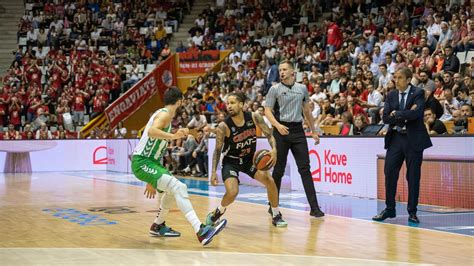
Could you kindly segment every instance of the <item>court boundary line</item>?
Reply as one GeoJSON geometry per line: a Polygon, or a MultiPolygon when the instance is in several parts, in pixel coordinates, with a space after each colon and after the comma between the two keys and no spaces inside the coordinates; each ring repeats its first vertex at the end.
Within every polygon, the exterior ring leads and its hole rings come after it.
{"type": "Polygon", "coordinates": [[[39,251],[47,249],[48,250],[86,250],[99,250],[122,251],[159,251],[164,252],[171,251],[185,253],[185,252],[200,253],[206,253],[223,254],[225,255],[230,254],[243,255],[266,256],[272,256],[295,257],[315,258],[330,259],[335,259],[351,261],[369,262],[399,264],[424,265],[434,265],[436,264],[418,263],[398,261],[390,261],[370,259],[340,257],[329,256],[311,255],[277,254],[279,253],[264,253],[242,252],[229,251],[229,252],[224,251],[188,250],[161,249],[146,248],[144,249],[135,249],[113,248],[35,248],[27,247],[25,248],[15,247],[13,248],[0,248],[0,250],[39,250],[39,251]]]}

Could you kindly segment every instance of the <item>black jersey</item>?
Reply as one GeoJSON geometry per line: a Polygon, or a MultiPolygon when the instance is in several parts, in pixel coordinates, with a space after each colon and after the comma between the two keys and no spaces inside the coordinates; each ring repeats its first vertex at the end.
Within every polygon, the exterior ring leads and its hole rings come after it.
{"type": "Polygon", "coordinates": [[[251,160],[256,150],[256,127],[254,122],[252,118],[252,112],[244,112],[244,125],[240,127],[237,127],[230,116],[225,119],[224,122],[228,127],[230,131],[230,137],[225,136],[224,142],[223,153],[225,158],[239,159],[241,161],[246,161],[251,160]]]}

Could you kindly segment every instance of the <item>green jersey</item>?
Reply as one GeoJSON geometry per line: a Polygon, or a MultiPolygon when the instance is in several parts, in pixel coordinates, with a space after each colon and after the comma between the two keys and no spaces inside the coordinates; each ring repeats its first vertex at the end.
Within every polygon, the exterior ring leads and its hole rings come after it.
{"type": "MultiPolygon", "coordinates": [[[[154,113],[149,120],[144,130],[141,138],[132,155],[137,155],[155,160],[159,162],[167,149],[168,144],[168,140],[152,138],[148,134],[149,129],[152,127],[155,117],[161,112],[168,112],[168,110],[164,108],[161,108],[154,113]]],[[[171,130],[171,122],[167,127],[161,130],[169,133],[171,130]]]]}

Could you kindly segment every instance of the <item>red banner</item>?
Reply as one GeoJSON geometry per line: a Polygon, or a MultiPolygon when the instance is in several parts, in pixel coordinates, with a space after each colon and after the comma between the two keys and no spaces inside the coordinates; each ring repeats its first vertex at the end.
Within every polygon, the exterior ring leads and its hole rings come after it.
{"type": "Polygon", "coordinates": [[[190,52],[186,52],[178,53],[179,57],[179,73],[202,73],[207,72],[211,68],[219,61],[220,57],[220,50],[210,50],[208,51],[190,52]]]}
{"type": "Polygon", "coordinates": [[[175,76],[173,74],[173,66],[174,58],[171,56],[163,62],[120,97],[105,109],[105,114],[109,122],[110,128],[114,128],[119,122],[127,118],[131,115],[154,95],[159,92],[161,97],[163,96],[164,92],[167,88],[176,84],[175,76]]]}

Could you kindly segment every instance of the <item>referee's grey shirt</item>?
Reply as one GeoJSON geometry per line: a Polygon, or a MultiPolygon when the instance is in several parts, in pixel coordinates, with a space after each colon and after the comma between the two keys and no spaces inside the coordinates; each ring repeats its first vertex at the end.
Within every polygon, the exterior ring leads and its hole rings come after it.
{"type": "Polygon", "coordinates": [[[273,112],[276,119],[281,122],[303,122],[303,103],[307,103],[309,100],[309,94],[307,89],[305,85],[300,83],[295,82],[293,86],[286,86],[280,82],[271,87],[268,92],[265,99],[265,107],[269,107],[273,109],[273,112]]]}

